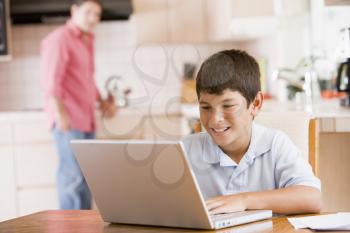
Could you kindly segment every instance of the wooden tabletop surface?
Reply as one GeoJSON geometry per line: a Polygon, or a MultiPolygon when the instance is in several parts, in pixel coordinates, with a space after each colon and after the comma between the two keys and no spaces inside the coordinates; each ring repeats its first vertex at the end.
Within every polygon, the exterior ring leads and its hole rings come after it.
{"type": "MultiPolygon", "coordinates": [[[[140,226],[130,225],[110,224],[103,222],[98,212],[93,210],[55,210],[51,211],[45,211],[6,221],[0,223],[0,233],[74,233],[104,233],[125,232],[129,233],[138,232],[145,232],[149,233],[156,232],[196,232],[196,230],[186,229],[140,226]]],[[[295,230],[285,217],[281,217],[235,227],[227,228],[215,231],[216,232],[235,233],[239,232],[252,233],[259,232],[270,233],[287,233],[294,232],[303,233],[314,232],[306,229],[295,230]]],[[[215,232],[201,230],[198,232],[215,232]]]]}

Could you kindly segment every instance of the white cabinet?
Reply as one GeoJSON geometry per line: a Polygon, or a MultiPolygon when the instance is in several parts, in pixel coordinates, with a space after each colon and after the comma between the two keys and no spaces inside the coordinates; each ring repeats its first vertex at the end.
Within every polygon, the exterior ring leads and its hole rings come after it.
{"type": "Polygon", "coordinates": [[[275,0],[260,1],[258,0],[222,0],[218,1],[212,0],[207,0],[208,41],[247,40],[255,39],[269,35],[277,29],[277,19],[275,15],[275,0]]]}
{"type": "Polygon", "coordinates": [[[36,119],[25,119],[18,121],[13,125],[14,135],[14,140],[16,144],[37,143],[49,143],[51,144],[53,140],[50,132],[46,123],[47,120],[45,116],[41,116],[36,119]]]}
{"type": "MultiPolygon", "coordinates": [[[[57,209],[59,206],[56,185],[56,174],[58,163],[58,158],[52,136],[46,125],[46,114],[42,112],[24,113],[0,114],[0,215],[0,221],[2,221],[24,215],[43,210],[57,209]]],[[[153,116],[145,115],[142,110],[121,109],[115,118],[109,119],[102,119],[97,113],[97,138],[102,139],[179,139],[188,132],[188,129],[185,118],[178,114],[167,116],[161,114],[153,116]]]]}
{"type": "Polygon", "coordinates": [[[8,124],[4,123],[0,123],[0,145],[7,144],[11,144],[12,142],[13,137],[12,132],[12,126],[8,124]]]}
{"type": "Polygon", "coordinates": [[[46,122],[46,115],[40,111],[33,113],[14,113],[2,114],[0,117],[0,164],[0,204],[1,208],[0,213],[0,221],[9,219],[42,210],[57,209],[58,205],[55,177],[58,162],[55,148],[53,143],[52,136],[47,127],[46,122]]]}
{"type": "Polygon", "coordinates": [[[18,195],[18,206],[20,206],[18,215],[21,216],[25,215],[44,210],[52,210],[57,209],[59,208],[58,203],[58,198],[57,191],[54,185],[50,185],[52,186],[37,188],[38,187],[32,188],[27,188],[18,190],[17,197],[18,195]]]}
{"type": "Polygon", "coordinates": [[[212,41],[233,40],[241,40],[254,39],[270,33],[276,28],[275,7],[275,0],[260,1],[258,0],[205,0],[153,0],[149,1],[137,0],[133,0],[134,13],[131,18],[135,26],[137,39],[139,43],[196,43],[212,41]]]}
{"type": "Polygon", "coordinates": [[[1,205],[0,212],[0,221],[16,217],[17,214],[16,192],[14,163],[12,145],[5,145],[0,143],[0,191],[0,207],[1,205]]]}
{"type": "Polygon", "coordinates": [[[139,43],[151,42],[152,43],[171,43],[204,42],[207,38],[205,15],[206,2],[201,0],[151,0],[147,1],[139,0],[133,0],[133,4],[134,12],[131,19],[135,26],[137,39],[139,43]]]}
{"type": "Polygon", "coordinates": [[[22,189],[26,188],[37,187],[39,188],[43,186],[54,185],[55,183],[55,176],[57,168],[58,160],[55,148],[53,144],[28,144],[26,145],[16,145],[14,151],[15,160],[16,164],[16,168],[17,186],[22,189]]]}

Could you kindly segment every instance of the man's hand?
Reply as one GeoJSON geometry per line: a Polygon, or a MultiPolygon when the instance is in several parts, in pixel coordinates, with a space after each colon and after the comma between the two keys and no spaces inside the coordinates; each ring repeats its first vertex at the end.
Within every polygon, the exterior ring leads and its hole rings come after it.
{"type": "Polygon", "coordinates": [[[57,113],[56,116],[56,120],[57,126],[60,131],[65,132],[69,131],[70,127],[70,123],[68,115],[64,112],[60,112],[62,113],[57,113]]]}
{"type": "Polygon", "coordinates": [[[247,209],[246,200],[244,193],[240,193],[242,194],[237,194],[221,196],[209,199],[206,201],[207,207],[209,211],[210,214],[231,213],[234,212],[243,211],[247,209]]]}
{"type": "Polygon", "coordinates": [[[51,103],[54,110],[54,119],[58,129],[63,132],[67,132],[70,128],[70,121],[69,116],[66,112],[65,108],[62,102],[59,98],[54,97],[51,99],[51,103]]]}
{"type": "Polygon", "coordinates": [[[117,108],[115,105],[113,97],[109,95],[107,99],[105,100],[100,100],[100,109],[102,113],[102,116],[107,118],[111,118],[111,117],[115,116],[116,113],[118,109],[117,108]]]}

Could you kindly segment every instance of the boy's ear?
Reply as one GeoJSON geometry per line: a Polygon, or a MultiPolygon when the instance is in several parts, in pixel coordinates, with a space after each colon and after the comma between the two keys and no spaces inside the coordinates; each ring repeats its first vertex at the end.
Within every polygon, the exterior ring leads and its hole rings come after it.
{"type": "Polygon", "coordinates": [[[253,117],[256,117],[258,113],[262,106],[263,102],[263,96],[262,92],[259,91],[256,96],[252,103],[251,102],[252,106],[252,111],[251,113],[253,117]]]}

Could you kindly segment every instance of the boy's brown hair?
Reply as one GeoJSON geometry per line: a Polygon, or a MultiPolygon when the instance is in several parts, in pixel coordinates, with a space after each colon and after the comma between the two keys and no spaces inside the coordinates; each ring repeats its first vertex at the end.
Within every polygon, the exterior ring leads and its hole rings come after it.
{"type": "Polygon", "coordinates": [[[102,9],[102,1],[100,0],[72,0],[72,5],[76,5],[79,6],[86,2],[93,2],[99,4],[102,9]]]}
{"type": "Polygon", "coordinates": [[[224,90],[229,89],[233,91],[239,91],[247,101],[247,108],[254,99],[257,94],[261,89],[260,80],[260,73],[258,64],[254,58],[244,51],[232,49],[233,50],[227,50],[216,53],[205,60],[202,64],[196,78],[196,91],[199,100],[201,93],[215,94],[219,95],[223,93],[224,90]]]}

